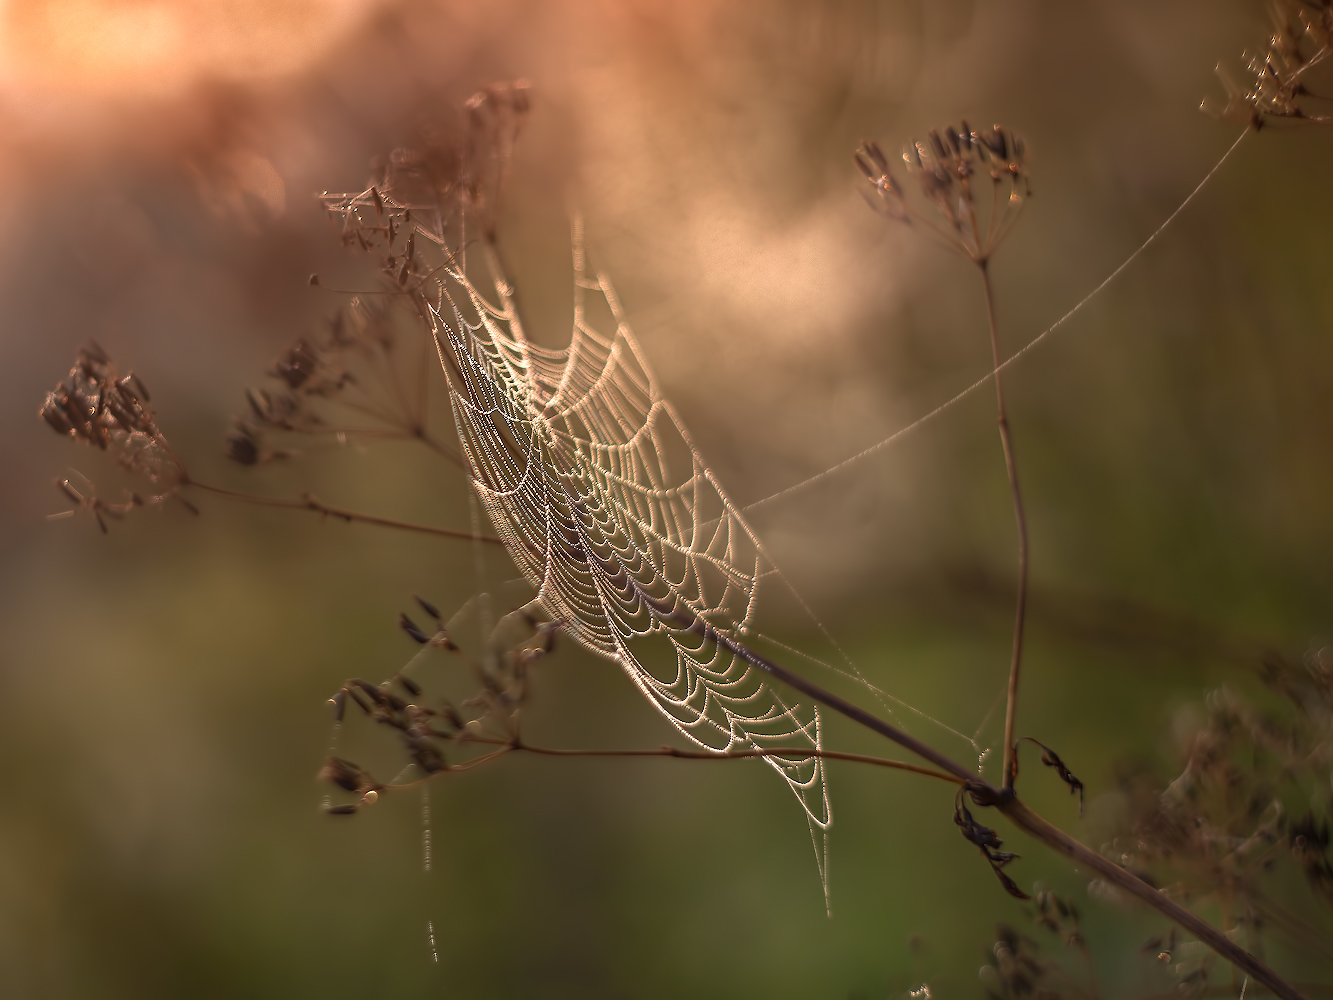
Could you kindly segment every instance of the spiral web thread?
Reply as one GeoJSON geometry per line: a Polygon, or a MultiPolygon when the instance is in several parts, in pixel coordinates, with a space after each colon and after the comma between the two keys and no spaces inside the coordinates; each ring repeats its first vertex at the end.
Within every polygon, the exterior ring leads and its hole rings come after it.
{"type": "MultiPolygon", "coordinates": [[[[574,235],[574,319],[570,344],[552,351],[526,339],[512,294],[492,253],[488,259],[499,305],[477,290],[462,263],[440,273],[439,300],[427,306],[443,368],[450,380],[453,415],[477,495],[516,565],[537,591],[536,601],[580,645],[618,663],[649,701],[691,742],[716,750],[822,747],[818,710],[786,701],[759,670],[703,635],[701,622],[734,639],[744,635],[754,616],[760,579],[771,569],[747,523],[710,471],[652,376],[606,276],[587,276],[578,223],[574,235]],[[676,655],[674,666],[650,668],[641,657],[654,637],[665,637],[676,655]],[[598,331],[588,317],[588,298],[604,302],[616,327],[610,335],[598,331]]],[[[782,755],[764,758],[785,780],[805,811],[827,894],[827,833],[831,820],[823,763],[817,756],[782,755]]]]}

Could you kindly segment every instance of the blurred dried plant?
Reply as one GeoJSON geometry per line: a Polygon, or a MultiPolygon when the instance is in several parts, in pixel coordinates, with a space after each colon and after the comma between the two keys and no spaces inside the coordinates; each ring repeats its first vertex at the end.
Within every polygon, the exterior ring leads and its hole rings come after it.
{"type": "Polygon", "coordinates": [[[1333,2],[1329,0],[1270,0],[1268,7],[1273,30],[1265,50],[1258,54],[1245,53],[1246,82],[1239,82],[1229,67],[1220,62],[1215,69],[1225,91],[1225,104],[1219,107],[1206,98],[1202,108],[1226,121],[1258,128],[1270,122],[1307,122],[1325,123],[1333,120],[1327,109],[1331,97],[1318,94],[1310,89],[1312,72],[1326,61],[1333,47],[1333,2]]]}
{"type": "Polygon", "coordinates": [[[991,960],[980,968],[979,977],[989,1000],[1096,1000],[1098,994],[1089,969],[1089,983],[1085,986],[1073,977],[1058,960],[1046,954],[1039,941],[1010,926],[1001,924],[996,930],[996,939],[991,950],[991,960]]]}
{"type": "MultiPolygon", "coordinates": [[[[1266,710],[1224,687],[1206,698],[1202,724],[1186,741],[1181,772],[1165,786],[1142,768],[1129,770],[1120,781],[1128,805],[1118,832],[1102,849],[1119,863],[1148,875],[1164,894],[1194,906],[1216,907],[1225,931],[1261,954],[1268,939],[1333,961],[1333,866],[1329,858],[1330,822],[1333,818],[1333,649],[1314,649],[1299,663],[1270,657],[1262,668],[1262,681],[1277,698],[1266,710]],[[1299,875],[1309,892],[1297,893],[1291,875],[1299,875]]],[[[1207,968],[1195,970],[1201,982],[1207,979],[1207,968]]]]}

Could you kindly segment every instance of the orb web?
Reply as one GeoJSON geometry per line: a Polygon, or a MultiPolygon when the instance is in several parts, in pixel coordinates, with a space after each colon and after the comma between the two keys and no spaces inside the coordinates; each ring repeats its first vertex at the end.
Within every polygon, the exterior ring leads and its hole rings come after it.
{"type": "MultiPolygon", "coordinates": [[[[770,569],[751,529],[709,469],[652,376],[606,276],[588,276],[576,224],[574,254],[574,315],[570,342],[560,350],[539,346],[525,336],[511,290],[491,258],[497,301],[490,301],[460,266],[443,271],[439,299],[428,308],[442,364],[450,380],[453,415],[477,496],[517,567],[536,590],[536,600],[580,645],[618,664],[648,700],[690,741],[715,751],[822,749],[818,709],[786,700],[759,670],[701,634],[700,622],[739,640],[753,619],[761,577],[770,569]],[[615,329],[599,331],[589,317],[588,298],[604,303],[615,329]],[[653,640],[667,642],[675,657],[653,659],[653,640]]],[[[763,758],[790,786],[810,824],[821,872],[825,874],[823,834],[832,822],[823,763],[817,756],[786,752],[763,758]]]]}

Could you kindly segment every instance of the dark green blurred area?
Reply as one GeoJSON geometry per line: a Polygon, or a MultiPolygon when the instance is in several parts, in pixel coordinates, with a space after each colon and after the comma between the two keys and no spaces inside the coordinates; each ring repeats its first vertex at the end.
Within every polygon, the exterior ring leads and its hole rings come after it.
{"type": "MultiPolygon", "coordinates": [[[[1217,62],[1264,43],[1261,3],[929,3],[534,5],[385,7],[305,73],[265,83],[210,82],[158,105],[109,100],[83,113],[124,124],[83,137],[79,123],[6,148],[12,202],[4,267],[0,629],[0,994],[18,997],[891,997],[928,982],[934,996],[978,996],[996,921],[1027,922],[952,823],[952,791],[893,773],[833,765],[829,919],[800,809],[772,773],[755,762],[513,760],[436,782],[430,793],[435,866],[422,873],[420,796],[392,795],[352,819],[324,817],[315,777],[331,737],[326,699],[348,676],[388,677],[414,652],[393,621],[416,592],[453,609],[487,586],[512,605],[526,598],[498,556],[478,576],[468,545],[213,502],[132,516],[104,536],[87,520],[43,521],[64,502],[49,484],[70,466],[110,484],[105,468],[43,427],[35,410],[89,336],[150,384],[162,425],[201,478],[464,529],[470,512],[461,475],[407,447],[317,449],[279,468],[228,468],[218,446],[231,415],[278,351],[329,312],[337,299],[305,284],[312,270],[339,288],[368,284],[306,192],[361,187],[372,155],[406,141],[484,82],[527,75],[536,105],[515,166],[501,239],[535,336],[557,343],[568,327],[568,213],[586,213],[590,252],[613,279],[667,393],[736,502],[750,504],[855,454],[937,406],[988,370],[981,289],[970,267],[862,205],[849,153],[867,135],[888,148],[950,120],[1001,121],[1027,136],[1036,193],[994,266],[1003,339],[1012,352],[1060,317],[1153,232],[1223,154],[1239,132],[1196,111],[1217,62]],[[207,211],[197,178],[225,177],[238,149],[265,156],[285,181],[286,210],[207,211]]],[[[1054,747],[1089,786],[1085,821],[1055,777],[1028,761],[1022,790],[1038,810],[1093,845],[1116,808],[1115,773],[1126,760],[1169,768],[1180,710],[1222,683],[1247,692],[1264,648],[1295,656],[1330,639],[1333,466],[1333,132],[1314,128],[1252,134],[1192,205],[1128,271],[1009,373],[1007,384],[1032,533],[1033,595],[1021,728],[1054,747]]],[[[894,698],[904,727],[965,760],[971,737],[1001,691],[1008,660],[1015,540],[989,388],[877,455],[754,512],[753,525],[853,663],[894,698]]],[[[675,736],[615,667],[566,645],[540,667],[529,737],[558,746],[657,747],[675,736]]],[[[1017,882],[1044,881],[1080,903],[1104,996],[1148,995],[1171,985],[1139,948],[1161,922],[1088,898],[1084,876],[1015,834],[1017,882]]],[[[759,629],[823,659],[839,655],[776,584],[761,594],[759,629]]],[[[1300,981],[1333,981],[1333,969],[1276,949],[1268,957],[1300,981]]],[[[888,749],[830,719],[828,745],[871,753],[888,749]]],[[[815,679],[881,708],[846,680],[792,658],[815,679]]],[[[998,715],[977,741],[998,746],[998,715]]]]}

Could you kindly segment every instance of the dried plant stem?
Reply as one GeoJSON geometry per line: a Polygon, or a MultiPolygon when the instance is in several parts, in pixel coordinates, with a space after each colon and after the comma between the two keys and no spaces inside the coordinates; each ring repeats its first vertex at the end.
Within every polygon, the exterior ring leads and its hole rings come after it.
{"type": "Polygon", "coordinates": [[[655,749],[598,750],[543,748],[515,742],[511,749],[548,756],[589,757],[664,757],[694,760],[734,760],[777,757],[815,758],[851,762],[905,771],[934,778],[956,785],[961,783],[959,778],[941,771],[893,759],[845,752],[798,747],[724,751],[686,750],[668,746],[655,749]]]}
{"type": "Polygon", "coordinates": [[[1284,1000],[1303,1000],[1303,994],[1252,954],[1234,943],[1222,933],[1193,913],[1134,875],[1066,834],[1032,811],[1011,793],[1007,799],[998,803],[997,808],[1022,830],[1079,865],[1092,870],[1114,885],[1146,903],[1207,945],[1221,957],[1247,973],[1284,1000]]]}
{"type": "Polygon", "coordinates": [[[928,745],[869,712],[757,653],[740,643],[723,634],[700,618],[684,624],[688,629],[721,646],[747,662],[839,713],[891,740],[952,776],[959,783],[972,785],[977,783],[977,774],[928,745]]]}
{"type": "Polygon", "coordinates": [[[983,258],[978,263],[985,292],[997,407],[997,420],[1008,476],[1018,534],[1019,556],[1017,596],[1006,704],[1002,785],[1006,789],[1012,789],[1017,773],[1017,758],[1015,730],[1025,622],[1028,577],[1029,547],[1026,519],[1004,396],[1001,372],[1001,361],[994,295],[988,267],[988,260],[983,258]]]}
{"type": "Polygon", "coordinates": [[[1304,1000],[1302,994],[1251,953],[1237,945],[1206,922],[1142,880],[1058,829],[1020,802],[1012,786],[998,788],[944,754],[863,709],[826,690],[722,634],[707,623],[697,619],[687,627],[831,709],[885,737],[958,779],[978,804],[994,806],[1024,832],[1144,902],[1207,945],[1221,957],[1239,967],[1285,1000],[1304,1000]]]}
{"type": "MultiPolygon", "coordinates": [[[[496,759],[511,752],[529,753],[542,756],[628,758],[658,757],[691,760],[740,760],[779,757],[795,757],[845,761],[903,771],[937,779],[955,785],[963,784],[960,779],[944,772],[899,760],[868,755],[806,747],[781,747],[762,749],[756,748],[730,751],[690,750],[667,746],[654,749],[580,749],[541,747],[528,744],[517,738],[497,739],[468,735],[458,742],[496,746],[497,750],[459,764],[449,766],[439,773],[456,773],[496,759]]],[[[393,789],[414,788],[432,776],[414,781],[386,786],[393,789]]]]}
{"type": "Polygon", "coordinates": [[[503,544],[500,538],[490,535],[476,535],[471,531],[438,527],[367,514],[332,506],[307,493],[298,498],[269,497],[241,492],[211,485],[192,479],[187,479],[180,485],[193,488],[231,500],[258,505],[293,510],[306,510],[347,522],[355,522],[464,540],[473,540],[493,544],[503,544]]]}

